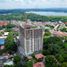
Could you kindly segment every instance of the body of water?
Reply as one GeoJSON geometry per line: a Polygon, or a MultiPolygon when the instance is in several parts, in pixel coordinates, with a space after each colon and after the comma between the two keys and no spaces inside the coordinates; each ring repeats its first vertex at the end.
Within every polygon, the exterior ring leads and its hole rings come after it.
{"type": "Polygon", "coordinates": [[[0,45],[3,45],[5,43],[5,39],[0,39],[0,45]]]}
{"type": "Polygon", "coordinates": [[[28,12],[25,13],[32,13],[40,15],[49,16],[67,16],[67,13],[63,12],[39,12],[32,11],[28,12]]]}

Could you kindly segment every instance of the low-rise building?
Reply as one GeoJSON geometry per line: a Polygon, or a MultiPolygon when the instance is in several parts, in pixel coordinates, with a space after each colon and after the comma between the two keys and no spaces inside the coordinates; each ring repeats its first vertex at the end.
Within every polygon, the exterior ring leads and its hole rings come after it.
{"type": "Polygon", "coordinates": [[[45,67],[44,63],[42,62],[38,62],[34,64],[33,63],[33,67],[45,67]]]}
{"type": "Polygon", "coordinates": [[[67,33],[65,32],[58,31],[54,31],[51,33],[55,36],[61,36],[59,37],[67,36],[67,33]]]}
{"type": "Polygon", "coordinates": [[[8,22],[4,21],[0,21],[0,26],[7,26],[8,24],[8,22]]]}
{"type": "Polygon", "coordinates": [[[35,57],[36,59],[40,59],[44,58],[44,55],[42,54],[36,54],[35,57]]]}

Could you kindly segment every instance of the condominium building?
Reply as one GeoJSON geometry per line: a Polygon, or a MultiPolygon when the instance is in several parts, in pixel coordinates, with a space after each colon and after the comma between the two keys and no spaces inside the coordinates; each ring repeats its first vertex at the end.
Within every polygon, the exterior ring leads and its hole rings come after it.
{"type": "Polygon", "coordinates": [[[32,24],[33,23],[23,23],[25,24],[20,24],[19,29],[20,33],[19,42],[20,40],[19,53],[22,55],[26,55],[27,56],[35,52],[37,52],[43,49],[43,32],[41,28],[40,27],[40,26],[32,24]]]}

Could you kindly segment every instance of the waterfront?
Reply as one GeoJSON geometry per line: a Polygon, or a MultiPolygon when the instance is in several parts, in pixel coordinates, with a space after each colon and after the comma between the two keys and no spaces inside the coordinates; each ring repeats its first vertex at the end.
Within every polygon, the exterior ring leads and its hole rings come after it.
{"type": "Polygon", "coordinates": [[[29,11],[31,12],[25,12],[28,13],[32,13],[45,16],[67,16],[67,12],[49,12],[43,11],[45,12],[39,11],[40,12],[33,11],[29,11]]]}

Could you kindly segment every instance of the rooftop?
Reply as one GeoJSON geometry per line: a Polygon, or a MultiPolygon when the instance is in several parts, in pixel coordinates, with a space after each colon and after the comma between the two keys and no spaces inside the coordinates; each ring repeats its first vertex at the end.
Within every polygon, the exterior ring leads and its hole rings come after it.
{"type": "Polygon", "coordinates": [[[9,33],[10,32],[4,32],[4,34],[6,37],[9,33]]]}
{"type": "MultiPolygon", "coordinates": [[[[33,22],[22,22],[24,23],[20,23],[20,25],[22,28],[29,29],[39,29],[40,27],[39,23],[38,22],[34,23],[36,22],[31,23],[33,22]]],[[[41,24],[41,26],[42,26],[42,25],[41,24]]]]}
{"type": "Polygon", "coordinates": [[[67,24],[67,22],[64,22],[64,24],[67,24]]]}
{"type": "Polygon", "coordinates": [[[36,54],[35,57],[36,59],[40,59],[44,57],[44,55],[42,54],[36,54]]]}
{"type": "Polygon", "coordinates": [[[5,39],[0,39],[0,46],[1,46],[5,43],[5,39]]]}
{"type": "Polygon", "coordinates": [[[38,62],[34,64],[33,63],[33,67],[45,67],[44,63],[42,62],[38,62]]]}
{"type": "Polygon", "coordinates": [[[65,32],[57,31],[53,31],[53,34],[57,36],[67,36],[67,33],[65,32]]]}
{"type": "Polygon", "coordinates": [[[0,21],[0,26],[4,26],[8,25],[8,23],[3,21],[0,21]]]}
{"type": "Polygon", "coordinates": [[[3,64],[5,65],[13,65],[13,61],[8,61],[3,64]]]}

